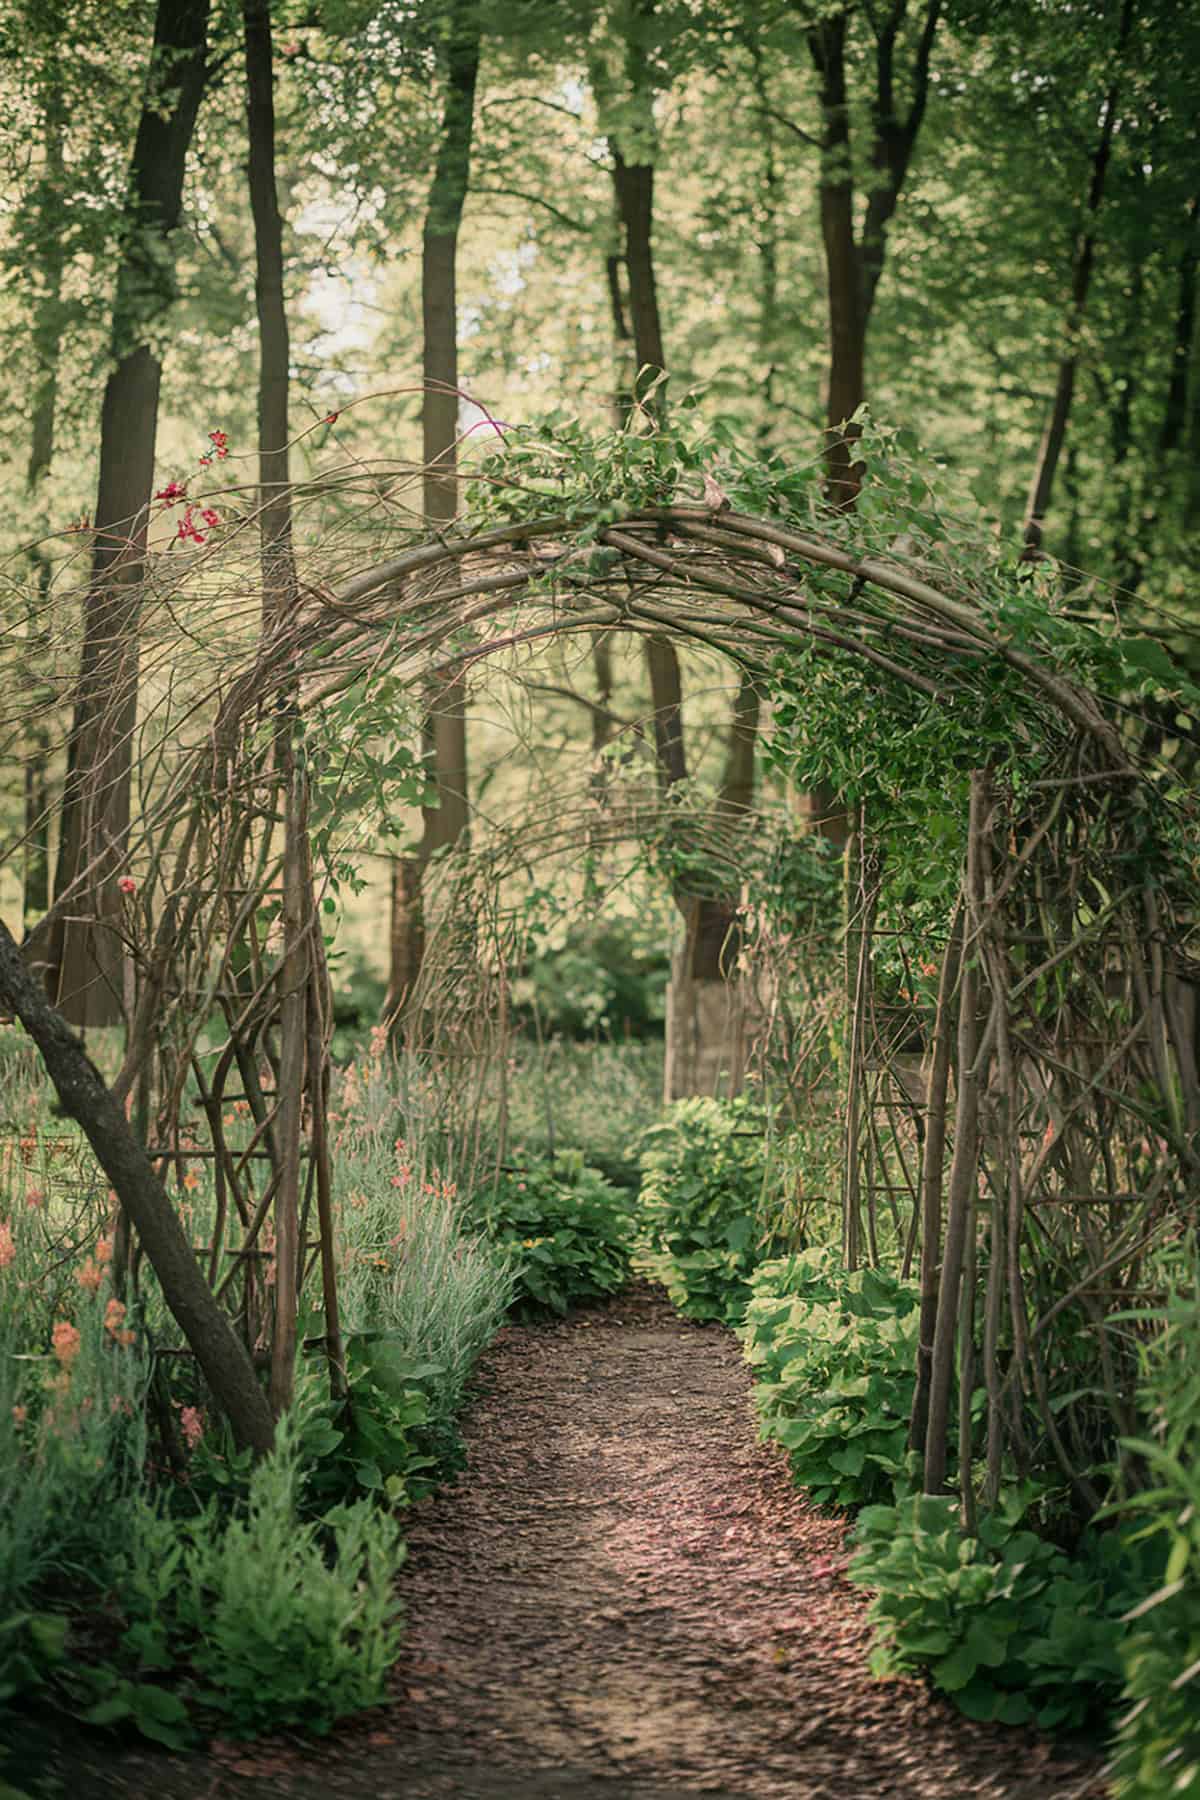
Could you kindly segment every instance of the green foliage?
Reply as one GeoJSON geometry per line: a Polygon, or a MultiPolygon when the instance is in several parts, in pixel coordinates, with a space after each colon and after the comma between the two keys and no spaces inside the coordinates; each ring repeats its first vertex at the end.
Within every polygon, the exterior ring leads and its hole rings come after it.
{"type": "Polygon", "coordinates": [[[765,1253],[774,1247],[772,1229],[764,1214],[763,1199],[768,1172],[767,1119],[760,1104],[747,1095],[725,1101],[700,1096],[675,1103],[661,1122],[643,1132],[641,1160],[643,1175],[639,1206],[651,1273],[665,1285],[675,1306],[688,1318],[738,1323],[750,1294],[750,1277],[765,1253]]]}
{"type": "Polygon", "coordinates": [[[917,1289],[878,1269],[844,1272],[834,1251],[811,1251],[766,1263],[755,1274],[742,1332],[746,1357],[755,1374],[755,1401],[763,1434],[786,1448],[794,1479],[820,1504],[859,1505],[887,1494],[904,1473],[908,1422],[913,1397],[917,1331],[917,1289]]]}
{"type": "MultiPolygon", "coordinates": [[[[128,1517],[129,1547],[115,1583],[125,1624],[120,1656],[139,1676],[185,1663],[194,1671],[196,1703],[219,1717],[224,1730],[243,1737],[286,1726],[325,1733],[338,1718],[382,1701],[386,1676],[399,1644],[398,1606],[391,1585],[403,1551],[397,1523],[369,1499],[330,1510],[319,1523],[301,1518],[300,1441],[287,1420],[279,1428],[275,1450],[251,1471],[246,1507],[230,1515],[211,1501],[196,1519],[177,1522],[144,1498],[128,1517]]],[[[133,1716],[147,1702],[124,1683],[87,1715],[98,1724],[133,1716]]]]}
{"type": "Polygon", "coordinates": [[[563,943],[528,959],[526,976],[513,984],[513,1011],[516,1019],[533,1020],[535,1007],[541,1031],[578,1039],[601,1033],[640,1037],[661,1035],[669,961],[664,945],[641,942],[632,926],[602,929],[577,926],[569,930],[563,943]]]}
{"type": "Polygon", "coordinates": [[[45,1227],[42,1211],[27,1204],[0,1219],[0,1704],[56,1679],[65,1661],[67,1596],[93,1586],[121,1539],[124,1509],[141,1481],[146,1448],[143,1401],[149,1369],[137,1345],[120,1341],[106,1326],[107,1302],[103,1292],[75,1287],[70,1299],[75,1322],[49,1311],[55,1300],[39,1286],[45,1227]]]}
{"type": "Polygon", "coordinates": [[[875,1591],[869,1615],[878,1630],[870,1664],[877,1676],[924,1669],[970,1718],[1014,1724],[1035,1720],[1043,1727],[1077,1727],[1102,1716],[1118,1691],[1121,1675],[1122,1616],[1138,1586],[1141,1571],[1134,1551],[1114,1533],[1096,1536],[1072,1556],[1021,1524],[1036,1489],[1029,1483],[1004,1495],[1000,1507],[979,1524],[977,1537],[963,1535],[954,1498],[910,1495],[894,1506],[870,1506],[859,1515],[851,1580],[875,1591]]]}
{"type": "Polygon", "coordinates": [[[1122,1649],[1125,1701],[1115,1760],[1115,1790],[1122,1800],[1154,1800],[1168,1794],[1194,1800],[1200,1795],[1200,1281],[1195,1283],[1154,1320],[1164,1328],[1144,1351],[1140,1397],[1153,1437],[1126,1446],[1145,1459],[1150,1484],[1130,1502],[1127,1509],[1148,1519],[1139,1533],[1164,1557],[1159,1584],[1130,1611],[1130,1628],[1122,1649]]]}
{"type": "Polygon", "coordinates": [[[507,1254],[516,1275],[513,1309],[521,1315],[546,1310],[563,1315],[570,1306],[618,1292],[629,1279],[633,1220],[629,1200],[576,1152],[558,1151],[548,1158],[516,1157],[503,1169],[491,1190],[481,1193],[473,1204],[473,1216],[495,1245],[507,1254]]]}
{"type": "Polygon", "coordinates": [[[516,1041],[509,1095],[511,1137],[528,1156],[546,1157],[560,1144],[580,1149],[586,1161],[619,1186],[636,1192],[640,1179],[638,1144],[640,1133],[657,1118],[662,1108],[663,1054],[661,1041],[582,1044],[560,1039],[541,1045],[516,1041]]]}

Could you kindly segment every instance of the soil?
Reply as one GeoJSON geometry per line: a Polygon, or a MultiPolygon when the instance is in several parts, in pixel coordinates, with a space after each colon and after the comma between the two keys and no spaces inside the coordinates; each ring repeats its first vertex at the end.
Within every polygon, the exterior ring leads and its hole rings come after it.
{"type": "Polygon", "coordinates": [[[866,1670],[865,1598],[846,1583],[842,1525],[814,1511],[792,1487],[780,1455],[755,1441],[747,1373],[729,1333],[682,1324],[659,1296],[640,1290],[557,1325],[506,1329],[483,1365],[481,1389],[467,1418],[468,1474],[408,1515],[409,1561],[401,1579],[409,1625],[389,1704],[326,1741],[214,1744],[204,1756],[177,1757],[74,1740],[50,1747],[39,1728],[2,1775],[45,1796],[153,1795],[158,1800],[325,1796],[382,1800],[814,1800],[1102,1800],[1101,1746],[1054,1744],[1030,1732],[972,1724],[917,1681],[874,1682],[866,1670]]]}

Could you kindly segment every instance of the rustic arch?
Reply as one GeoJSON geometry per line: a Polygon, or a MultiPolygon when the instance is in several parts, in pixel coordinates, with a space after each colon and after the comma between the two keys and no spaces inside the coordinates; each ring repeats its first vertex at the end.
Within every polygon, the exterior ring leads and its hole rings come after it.
{"type": "MultiPolygon", "coordinates": [[[[909,557],[870,550],[855,519],[811,530],[718,507],[666,504],[550,511],[410,544],[339,576],[301,583],[296,606],[262,633],[248,529],[193,565],[160,563],[143,617],[149,701],[138,729],[141,816],[125,852],[132,889],[119,919],[129,973],[124,994],[58,996],[78,1022],[123,1015],[127,1048],[112,1094],[122,1107],[136,1094],[159,1177],[197,1136],[214,1169],[219,1211],[203,1269],[251,1347],[269,1339],[275,1407],[291,1394],[300,1287],[320,1271],[331,1377],[341,1371],[328,1106],[330,1011],[313,843],[312,736],[349,696],[422,690],[552,635],[614,630],[673,636],[723,655],[769,684],[780,651],[850,659],[929,704],[967,706],[991,670],[1017,676],[1026,715],[1053,746],[1063,774],[1018,797],[975,769],[961,889],[943,946],[940,988],[916,1095],[907,1071],[906,1104],[921,1117],[921,1161],[911,1178],[910,1252],[921,1264],[923,1328],[914,1442],[925,1451],[927,1489],[943,1488],[955,1347],[981,1341],[986,1354],[988,1491],[994,1499],[1003,1458],[1024,1455],[1023,1390],[1071,1480],[1095,1417],[1056,1412],[1039,1346],[1065,1308],[1096,1312],[1098,1378],[1112,1430],[1125,1427],[1121,1371],[1129,1350],[1102,1323],[1109,1289],[1134,1292],[1148,1246],[1194,1193],[1200,1109],[1186,918],[1171,887],[1129,876],[1150,816],[1169,810],[1158,772],[1113,705],[1015,636],[941,544],[909,557]],[[250,1155],[227,1144],[222,1119],[233,1090],[255,1119],[250,1155]],[[1014,967],[1011,949],[1040,906],[1040,967],[1014,967]],[[1040,981],[1069,968],[1051,1008],[1019,1006],[1040,981]],[[269,1288],[253,1251],[272,1220],[277,1275],[269,1288]],[[189,1083],[199,1092],[199,1130],[182,1116],[189,1083]],[[1043,890],[1049,871],[1058,885],[1048,913],[1043,890]]],[[[871,1010],[872,922],[881,879],[867,839],[854,842],[843,1206],[846,1254],[864,1255],[862,1219],[881,1084],[897,1080],[895,1051],[871,1010]]],[[[84,877],[55,907],[67,930],[95,934],[115,926],[84,877]]],[[[28,705],[9,722],[28,729],[28,705]]]]}

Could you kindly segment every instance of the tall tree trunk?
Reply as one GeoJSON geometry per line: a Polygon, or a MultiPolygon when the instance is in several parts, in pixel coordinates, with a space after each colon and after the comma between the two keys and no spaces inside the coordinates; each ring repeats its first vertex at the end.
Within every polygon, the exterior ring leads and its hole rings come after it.
{"type": "Polygon", "coordinates": [[[822,125],[819,205],[826,274],[829,339],[829,358],[826,392],[826,459],[829,497],[836,506],[852,505],[862,476],[853,454],[853,443],[858,434],[851,422],[865,395],[866,318],[862,292],[859,250],[855,234],[850,118],[845,62],[848,15],[843,11],[821,21],[810,34],[810,51],[819,76],[822,125]]]}
{"type": "Polygon", "coordinates": [[[264,584],[263,623],[271,624],[290,609],[296,592],[292,549],[289,432],[289,330],[285,303],[282,228],[277,189],[272,34],[270,0],[242,0],[247,90],[249,192],[254,223],[256,268],[255,294],[260,346],[258,409],[259,515],[264,584]]]}
{"type": "MultiPolygon", "coordinates": [[[[32,335],[35,363],[32,403],[30,449],[26,480],[27,497],[35,509],[53,461],[62,330],[61,315],[65,257],[58,213],[66,180],[64,157],[64,111],[58,59],[52,51],[42,99],[44,156],[42,218],[38,263],[39,288],[32,335]]],[[[49,734],[45,721],[35,715],[28,731],[24,762],[23,924],[29,931],[50,906],[50,847],[49,734]]],[[[31,658],[35,658],[49,600],[52,564],[40,547],[32,553],[35,599],[30,606],[27,629],[31,658]]],[[[29,680],[36,674],[31,661],[29,680]]]]}
{"type": "Polygon", "coordinates": [[[942,0],[926,0],[911,62],[911,100],[903,117],[898,110],[895,75],[897,45],[908,16],[909,0],[893,0],[872,26],[875,34],[874,84],[870,99],[872,177],[861,235],[856,235],[850,99],[847,76],[848,9],[833,12],[808,30],[809,51],[818,76],[821,119],[819,204],[826,269],[829,330],[829,358],[826,397],[826,461],[829,499],[836,506],[853,506],[863,475],[852,448],[859,434],[850,421],[865,399],[867,333],[886,258],[887,233],[904,186],[927,106],[932,52],[942,12],[942,0]]]}
{"type": "Polygon", "coordinates": [[[176,295],[169,237],[179,223],[185,164],[207,75],[206,47],[209,0],[158,0],[148,80],[134,145],[113,316],[112,366],[103,397],[98,491],[93,531],[93,563],[62,810],[54,902],[73,896],[34,953],[47,961],[50,988],[70,1021],[103,1025],[122,1018],[124,973],[116,878],[126,849],[130,818],[132,751],[138,700],[138,633],[162,366],[148,339],[176,295]]]}
{"type": "Polygon", "coordinates": [[[753,26],[747,36],[754,90],[759,112],[762,159],[759,234],[757,240],[760,279],[759,300],[759,346],[761,413],[755,436],[762,451],[768,451],[774,434],[780,340],[779,301],[779,218],[781,177],[777,153],[766,62],[759,33],[753,26]]]}
{"type": "Polygon", "coordinates": [[[1121,82],[1119,60],[1127,44],[1133,17],[1133,0],[1123,0],[1115,52],[1118,64],[1103,102],[1099,135],[1092,159],[1083,230],[1076,251],[1066,323],[1064,349],[1058,365],[1055,392],[1033,472],[1026,509],[1022,561],[1035,561],[1041,553],[1045,518],[1049,510],[1071,412],[1079,364],[1080,346],[1096,252],[1096,226],[1103,197],[1116,122],[1121,82]]]}
{"type": "MultiPolygon", "coordinates": [[[[459,399],[457,295],[458,236],[469,183],[476,87],[482,46],[477,0],[450,0],[442,62],[444,89],[439,150],[425,216],[422,250],[424,513],[434,531],[452,521],[459,510],[456,465],[459,399]]],[[[388,989],[389,1017],[398,1018],[420,969],[424,943],[424,910],[420,871],[438,849],[469,843],[468,752],[465,681],[452,679],[429,697],[423,728],[424,750],[438,804],[423,809],[424,829],[418,856],[393,873],[391,896],[391,964],[388,989]]]]}
{"type": "MultiPolygon", "coordinates": [[[[737,929],[738,897],[715,896],[676,879],[673,894],[686,928],[683,945],[675,959],[668,998],[665,1093],[668,1100],[714,1088],[740,1064],[738,1045],[741,1034],[740,997],[733,981],[740,945],[737,929]]],[[[653,255],[654,165],[648,161],[627,161],[618,143],[610,138],[614,192],[622,227],[637,370],[636,398],[653,417],[664,417],[666,402],[662,385],[649,392],[656,377],[667,370],[653,255]]],[[[674,643],[667,636],[646,639],[659,788],[664,800],[687,775],[681,671],[674,643]]],[[[742,680],[731,721],[726,776],[716,810],[728,816],[753,804],[754,751],[759,698],[752,684],[742,680]]]]}
{"type": "Polygon", "coordinates": [[[15,1014],[37,1046],[65,1112],[80,1124],[127,1217],[136,1229],[157,1276],[164,1297],[239,1443],[262,1455],[274,1440],[271,1414],[247,1352],[215,1298],[195,1256],[178,1215],[129,1124],[76,1037],[30,975],[10,934],[0,921],[0,1005],[15,1014]]]}

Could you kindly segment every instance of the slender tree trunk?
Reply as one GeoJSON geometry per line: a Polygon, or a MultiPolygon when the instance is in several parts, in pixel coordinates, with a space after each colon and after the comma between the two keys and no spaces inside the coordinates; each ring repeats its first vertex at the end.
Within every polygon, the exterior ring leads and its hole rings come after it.
{"type": "Polygon", "coordinates": [[[152,492],[161,366],[148,338],[175,298],[169,235],[179,222],[185,164],[205,81],[209,0],[158,0],[147,87],[134,144],[113,318],[112,357],[102,408],[99,482],[94,524],[92,580],[85,609],[84,640],[62,809],[54,901],[73,895],[33,954],[48,964],[49,985],[69,1019],[84,1024],[112,1023],[122,1017],[124,976],[116,879],[125,853],[130,819],[132,752],[138,701],[138,633],[149,509],[152,492]]]}
{"type": "Polygon", "coordinates": [[[822,124],[819,205],[826,271],[829,336],[829,357],[826,397],[826,458],[830,499],[837,506],[852,505],[862,477],[852,450],[857,431],[850,422],[865,396],[866,312],[863,299],[859,250],[855,234],[850,118],[845,65],[848,16],[842,11],[825,19],[810,33],[810,48],[819,79],[822,124]]]}
{"type": "Polygon", "coordinates": [[[759,236],[757,240],[760,279],[759,298],[759,346],[761,413],[756,435],[760,448],[767,450],[772,442],[776,411],[780,328],[779,287],[779,217],[781,180],[771,108],[766,61],[758,31],[752,28],[748,40],[754,90],[759,111],[762,158],[759,236]]]}
{"type": "Polygon", "coordinates": [[[912,56],[910,104],[902,118],[897,105],[895,74],[896,45],[908,14],[908,0],[895,0],[875,24],[875,73],[871,97],[873,174],[860,241],[856,235],[850,99],[847,78],[848,9],[834,11],[808,30],[809,49],[819,80],[821,121],[820,217],[826,267],[829,326],[829,358],[826,400],[826,460],[829,498],[835,506],[852,506],[861,485],[862,467],[855,461],[853,415],[866,398],[866,339],[878,285],[885,265],[888,228],[902,192],[927,106],[932,52],[942,12],[942,0],[927,0],[912,56]]]}
{"type": "Polygon", "coordinates": [[[215,1298],[190,1245],[178,1215],[133,1131],[76,1037],[30,975],[9,932],[0,921],[0,1003],[16,1015],[38,1047],[65,1112],[80,1124],[156,1272],[162,1292],[238,1442],[261,1455],[271,1448],[274,1432],[270,1410],[247,1352],[215,1298]]]}
{"type": "MultiPolygon", "coordinates": [[[[52,56],[42,99],[45,153],[43,220],[38,271],[39,285],[32,336],[35,361],[29,458],[26,481],[27,496],[35,508],[53,460],[62,333],[61,314],[65,256],[58,212],[65,186],[63,101],[57,58],[52,56]]],[[[50,906],[50,845],[49,734],[45,721],[35,715],[29,727],[24,763],[23,923],[30,930],[50,906]]],[[[52,574],[50,558],[39,548],[32,553],[35,599],[30,608],[26,631],[32,659],[44,631],[52,574]]],[[[32,660],[28,680],[36,679],[32,660]]]]}
{"type": "MultiPolygon", "coordinates": [[[[424,513],[435,531],[452,521],[458,512],[457,455],[459,395],[457,298],[458,239],[469,182],[481,40],[477,0],[450,0],[443,64],[444,92],[439,150],[425,216],[422,251],[424,513]]],[[[469,843],[468,750],[465,681],[456,677],[430,695],[423,725],[424,750],[438,804],[423,809],[424,829],[418,856],[399,860],[391,881],[390,967],[387,1000],[389,1021],[399,1023],[421,966],[425,943],[422,871],[436,850],[469,843]]]]}
{"type": "Polygon", "coordinates": [[[255,295],[260,345],[258,416],[259,504],[264,583],[263,622],[269,626],[289,611],[296,593],[292,547],[289,434],[289,330],[285,303],[282,228],[277,189],[272,32],[270,0],[242,0],[247,91],[249,193],[254,224],[256,265],[255,295]]]}
{"type": "MultiPolygon", "coordinates": [[[[1098,140],[1093,154],[1085,212],[1085,223],[1076,252],[1065,332],[1064,350],[1058,365],[1055,392],[1033,472],[1026,511],[1022,560],[1035,561],[1041,553],[1045,519],[1051,504],[1057,471],[1067,433],[1079,366],[1080,346],[1096,253],[1096,228],[1105,186],[1117,116],[1121,79],[1119,65],[1105,96],[1098,140]]],[[[1118,62],[1127,44],[1133,17],[1133,0],[1123,0],[1115,52],[1118,62]]]]}

